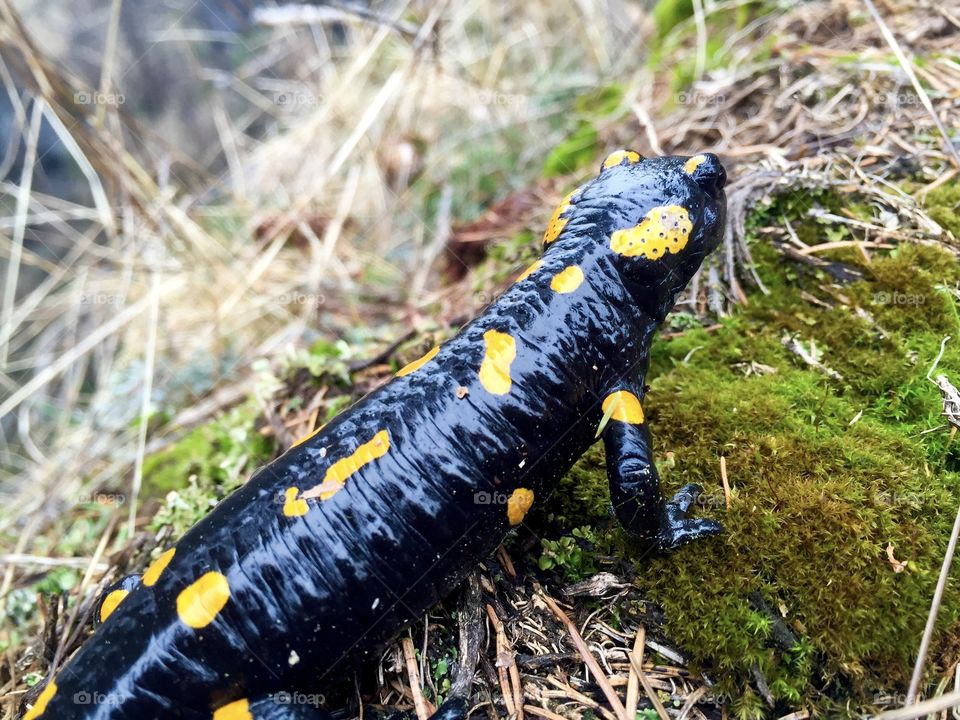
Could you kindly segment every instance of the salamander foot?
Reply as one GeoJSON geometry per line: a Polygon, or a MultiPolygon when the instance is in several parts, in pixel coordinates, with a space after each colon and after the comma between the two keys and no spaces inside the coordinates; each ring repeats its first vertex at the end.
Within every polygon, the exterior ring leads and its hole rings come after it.
{"type": "Polygon", "coordinates": [[[700,538],[721,533],[723,529],[718,522],[708,519],[687,517],[688,513],[702,492],[701,485],[691,483],[683,486],[663,508],[657,543],[660,550],[666,552],[671,551],[682,545],[700,538]]]}

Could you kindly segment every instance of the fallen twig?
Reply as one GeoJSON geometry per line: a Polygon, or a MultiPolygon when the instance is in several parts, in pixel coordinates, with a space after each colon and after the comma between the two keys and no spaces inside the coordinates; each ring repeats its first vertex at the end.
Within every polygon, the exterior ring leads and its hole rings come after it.
{"type": "Polygon", "coordinates": [[[626,720],[626,711],[619,697],[610,684],[608,679],[596,660],[574,624],[553,599],[541,590],[541,596],[553,613],[566,627],[580,655],[603,692],[617,716],[626,720]]]}
{"type": "Polygon", "coordinates": [[[631,674],[635,673],[639,681],[658,715],[661,720],[669,720],[669,716],[654,688],[647,677],[642,666],[643,654],[645,643],[645,627],[642,625],[638,631],[638,643],[635,644],[634,652],[629,653],[628,656],[631,668],[631,674]]]}
{"type": "Polygon", "coordinates": [[[806,348],[797,338],[791,335],[785,335],[782,339],[782,344],[789,350],[800,357],[806,364],[818,370],[832,379],[837,380],[843,380],[842,376],[834,370],[821,363],[818,358],[818,354],[815,347],[812,343],[810,349],[806,348]]]}
{"type": "Polygon", "coordinates": [[[516,716],[517,720],[523,720],[523,698],[522,687],[512,648],[507,638],[502,622],[491,605],[487,604],[486,611],[495,630],[497,647],[497,656],[496,667],[505,705],[509,713],[516,716]]]}
{"type": "Polygon", "coordinates": [[[408,634],[401,639],[401,643],[409,682],[418,720],[427,720],[435,710],[423,694],[419,678],[419,669],[412,637],[408,634]]]}

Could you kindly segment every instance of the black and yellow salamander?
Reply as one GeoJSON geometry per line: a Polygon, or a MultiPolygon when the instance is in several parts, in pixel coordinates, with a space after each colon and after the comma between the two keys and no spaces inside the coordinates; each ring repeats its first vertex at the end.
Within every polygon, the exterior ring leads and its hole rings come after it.
{"type": "MultiPolygon", "coordinates": [[[[454,588],[555,485],[602,431],[614,510],[622,525],[640,540],[663,552],[721,529],[715,521],[686,516],[699,488],[687,485],[669,502],[662,497],[642,404],[651,338],[707,255],[720,243],[725,220],[724,170],[716,155],[644,158],[631,150],[610,154],[596,177],[566,196],[549,221],[542,254],[501,297],[451,339],[400,370],[392,379],[265,467],[150,564],[140,578],[125,580],[104,596],[99,611],[103,625],[47,685],[25,716],[26,720],[318,719],[330,717],[321,707],[287,700],[363,661],[454,588]]],[[[448,718],[459,712],[455,701],[437,712],[448,718]]]]}

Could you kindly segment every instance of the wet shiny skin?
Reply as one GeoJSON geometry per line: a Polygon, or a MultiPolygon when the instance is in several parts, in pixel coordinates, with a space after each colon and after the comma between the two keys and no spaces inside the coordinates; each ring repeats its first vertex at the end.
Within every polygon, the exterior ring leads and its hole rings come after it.
{"type": "MultiPolygon", "coordinates": [[[[592,443],[602,422],[615,512],[628,531],[660,551],[721,529],[713,521],[685,517],[697,489],[690,486],[669,503],[662,499],[641,404],[651,337],[705,257],[720,242],[724,221],[723,170],[715,155],[645,159],[630,151],[608,157],[598,176],[567,196],[548,225],[544,256],[476,320],[268,466],[219,505],[148,569],[142,582],[129,581],[113,599],[101,628],[54,680],[56,685],[30,713],[32,718],[163,718],[261,717],[262,698],[272,692],[317,687],[318,678],[339,675],[374,652],[449,591],[551,492],[557,481],[592,443]],[[78,704],[78,694],[102,701],[78,704]]],[[[282,711],[269,717],[322,717],[306,709],[282,711]]]]}

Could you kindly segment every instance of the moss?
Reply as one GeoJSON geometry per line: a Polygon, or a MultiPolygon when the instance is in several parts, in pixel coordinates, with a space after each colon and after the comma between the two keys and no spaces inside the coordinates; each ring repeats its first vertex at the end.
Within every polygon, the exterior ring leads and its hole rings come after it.
{"type": "Polygon", "coordinates": [[[605,465],[603,445],[598,442],[584,454],[576,465],[560,481],[557,488],[544,507],[544,515],[548,522],[569,527],[576,525],[593,524],[608,517],[609,494],[605,483],[596,483],[596,477],[603,475],[605,465]]]}
{"type": "Polygon", "coordinates": [[[193,429],[171,446],[144,459],[143,499],[166,495],[165,505],[151,523],[155,528],[171,526],[177,538],[210,510],[216,502],[241,484],[246,478],[245,470],[259,466],[268,460],[274,452],[273,442],[256,431],[255,420],[259,413],[256,405],[251,402],[234,409],[211,422],[193,429]]]}
{"type": "Polygon", "coordinates": [[[558,144],[548,155],[544,163],[543,176],[548,178],[570,174],[593,164],[599,147],[599,134],[595,125],[587,120],[581,120],[564,141],[558,144]]]}
{"type": "Polygon", "coordinates": [[[952,233],[956,238],[960,238],[960,182],[953,181],[934,190],[927,194],[925,202],[925,208],[930,217],[952,233]]]}
{"type": "MultiPolygon", "coordinates": [[[[651,359],[650,390],[646,403],[665,491],[672,492],[685,482],[700,482],[707,490],[698,511],[724,522],[723,537],[689,546],[669,557],[637,562],[641,588],[666,611],[666,634],[682,645],[717,682],[716,691],[731,699],[734,717],[762,717],[767,709],[752,687],[753,668],[759,668],[777,701],[786,707],[813,706],[822,711],[904,688],[951,527],[960,481],[956,449],[946,432],[918,434],[942,423],[938,389],[925,376],[945,334],[958,332],[950,295],[937,288],[960,280],[960,269],[951,256],[930,247],[905,246],[860,268],[866,279],[841,289],[851,303],[829,309],[801,301],[796,287],[816,288],[819,274],[792,268],[763,246],[755,249],[761,275],[773,292],[758,296],[712,332],[697,327],[654,346],[651,359]],[[781,345],[785,332],[817,345],[824,363],[843,375],[839,382],[804,364],[781,345]],[[751,597],[776,610],[799,640],[790,647],[778,647],[770,618],[751,597]],[[719,461],[724,456],[731,485],[730,505],[727,509],[720,486],[719,461]],[[774,369],[766,374],[747,373],[751,360],[774,369]],[[896,573],[887,555],[887,546],[907,570],[896,573]]],[[[603,521],[590,504],[606,497],[606,478],[599,455],[592,450],[559,486],[565,502],[554,515],[603,521]]],[[[940,616],[941,628],[960,622],[960,597],[949,591],[940,616]]],[[[960,379],[960,350],[949,344],[939,370],[960,379]]]]}

